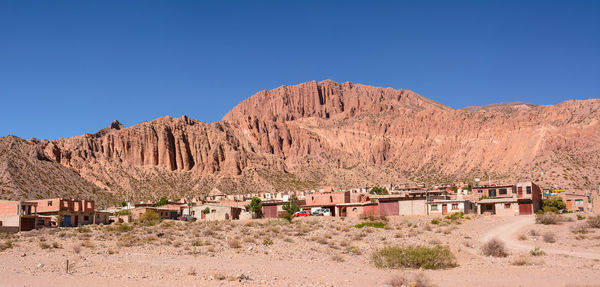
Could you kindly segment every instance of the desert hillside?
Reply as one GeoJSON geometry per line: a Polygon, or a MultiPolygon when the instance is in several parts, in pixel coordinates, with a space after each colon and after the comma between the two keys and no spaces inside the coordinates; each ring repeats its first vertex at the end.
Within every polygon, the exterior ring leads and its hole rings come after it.
{"type": "Polygon", "coordinates": [[[62,192],[101,190],[138,199],[154,198],[165,195],[175,198],[188,194],[205,193],[216,187],[227,193],[247,193],[274,190],[283,191],[313,188],[328,185],[344,188],[378,184],[421,183],[447,183],[489,176],[499,182],[533,180],[545,185],[556,184],[565,188],[590,189],[600,182],[600,99],[567,101],[550,107],[521,103],[496,104],[483,107],[472,107],[456,110],[407,90],[399,90],[326,80],[282,87],[257,93],[235,107],[220,122],[204,123],[184,116],[180,118],[165,117],[127,127],[115,121],[110,126],[95,133],[50,141],[24,140],[3,137],[0,166],[3,197],[15,198],[34,190],[44,197],[62,192]],[[36,179],[40,169],[58,179],[45,184],[36,179]],[[26,162],[31,168],[18,170],[22,175],[18,180],[10,169],[19,162],[26,162]],[[77,183],[64,188],[65,177],[77,183]],[[30,156],[33,149],[38,157],[30,156]]]}

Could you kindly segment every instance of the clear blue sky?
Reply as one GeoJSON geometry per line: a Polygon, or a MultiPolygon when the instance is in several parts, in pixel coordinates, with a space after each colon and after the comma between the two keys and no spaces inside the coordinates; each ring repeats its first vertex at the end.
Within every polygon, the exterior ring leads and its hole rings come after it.
{"type": "Polygon", "coordinates": [[[0,136],[11,134],[26,138],[52,139],[95,132],[117,118],[127,126],[166,115],[176,117],[184,115],[207,122],[217,121],[239,102],[260,90],[310,81],[328,79],[413,90],[425,96],[455,108],[501,102],[519,101],[540,104],[554,104],[570,99],[600,98],[600,1],[230,1],[16,1],[0,1],[0,136]]]}

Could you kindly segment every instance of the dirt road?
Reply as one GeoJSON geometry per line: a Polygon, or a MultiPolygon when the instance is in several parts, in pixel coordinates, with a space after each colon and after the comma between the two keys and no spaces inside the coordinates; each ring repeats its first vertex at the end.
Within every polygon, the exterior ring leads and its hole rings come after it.
{"type": "MultiPolygon", "coordinates": [[[[486,242],[493,238],[499,239],[505,243],[507,248],[522,251],[528,251],[533,249],[536,247],[524,241],[519,241],[517,238],[517,234],[522,230],[530,226],[533,227],[535,224],[535,216],[515,216],[514,218],[510,218],[509,222],[505,223],[494,228],[479,238],[480,242],[486,242]]],[[[543,251],[550,254],[565,255],[588,259],[596,259],[600,260],[600,253],[571,251],[558,249],[546,249],[543,251]]]]}

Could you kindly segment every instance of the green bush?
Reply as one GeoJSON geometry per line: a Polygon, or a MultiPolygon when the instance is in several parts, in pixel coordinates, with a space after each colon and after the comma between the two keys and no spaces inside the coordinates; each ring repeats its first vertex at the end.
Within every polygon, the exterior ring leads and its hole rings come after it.
{"type": "Polygon", "coordinates": [[[91,229],[87,227],[82,226],[78,226],[77,231],[79,233],[90,233],[91,231],[91,229]]]}
{"type": "Polygon", "coordinates": [[[445,218],[449,220],[456,220],[463,219],[464,215],[464,213],[462,212],[456,212],[446,216],[445,218]]]}
{"type": "Polygon", "coordinates": [[[130,215],[131,215],[131,211],[129,209],[125,209],[123,210],[122,210],[115,212],[115,215],[119,216],[130,215]]]}
{"type": "Polygon", "coordinates": [[[554,196],[555,197],[551,197],[542,200],[542,209],[543,213],[550,212],[556,213],[560,211],[562,211],[566,209],[566,205],[562,200],[562,198],[554,196]]]}
{"type": "Polygon", "coordinates": [[[455,257],[452,253],[449,248],[445,246],[438,245],[434,247],[415,246],[403,247],[395,247],[389,246],[372,253],[372,260],[375,266],[379,268],[412,268],[435,269],[442,269],[456,267],[457,265],[455,257]]]}
{"type": "Polygon", "coordinates": [[[143,225],[150,226],[156,225],[161,219],[159,214],[152,210],[147,210],[145,213],[140,216],[139,220],[143,225]]]}
{"type": "Polygon", "coordinates": [[[0,251],[3,251],[12,247],[13,247],[13,243],[10,241],[6,241],[2,244],[0,244],[0,251]]]}
{"type": "Polygon", "coordinates": [[[384,187],[378,187],[376,186],[372,188],[369,193],[371,194],[382,195],[389,195],[389,194],[388,190],[384,187]]]}
{"type": "Polygon", "coordinates": [[[440,223],[439,219],[432,219],[431,222],[431,224],[438,225],[440,223]]]}
{"type": "Polygon", "coordinates": [[[351,226],[352,227],[360,229],[366,226],[376,228],[383,228],[387,225],[385,223],[381,222],[365,222],[363,223],[362,223],[351,226]]]}

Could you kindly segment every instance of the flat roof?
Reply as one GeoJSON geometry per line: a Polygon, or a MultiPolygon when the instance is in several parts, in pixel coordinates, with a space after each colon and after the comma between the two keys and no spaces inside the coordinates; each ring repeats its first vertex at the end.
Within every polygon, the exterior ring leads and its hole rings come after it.
{"type": "Polygon", "coordinates": [[[478,201],[478,203],[509,203],[516,202],[519,200],[516,198],[512,198],[512,197],[510,198],[503,198],[487,199],[483,199],[478,201]]]}
{"type": "Polygon", "coordinates": [[[346,203],[336,204],[336,206],[358,206],[373,205],[377,205],[377,203],[371,202],[363,202],[361,203],[346,203]]]}

